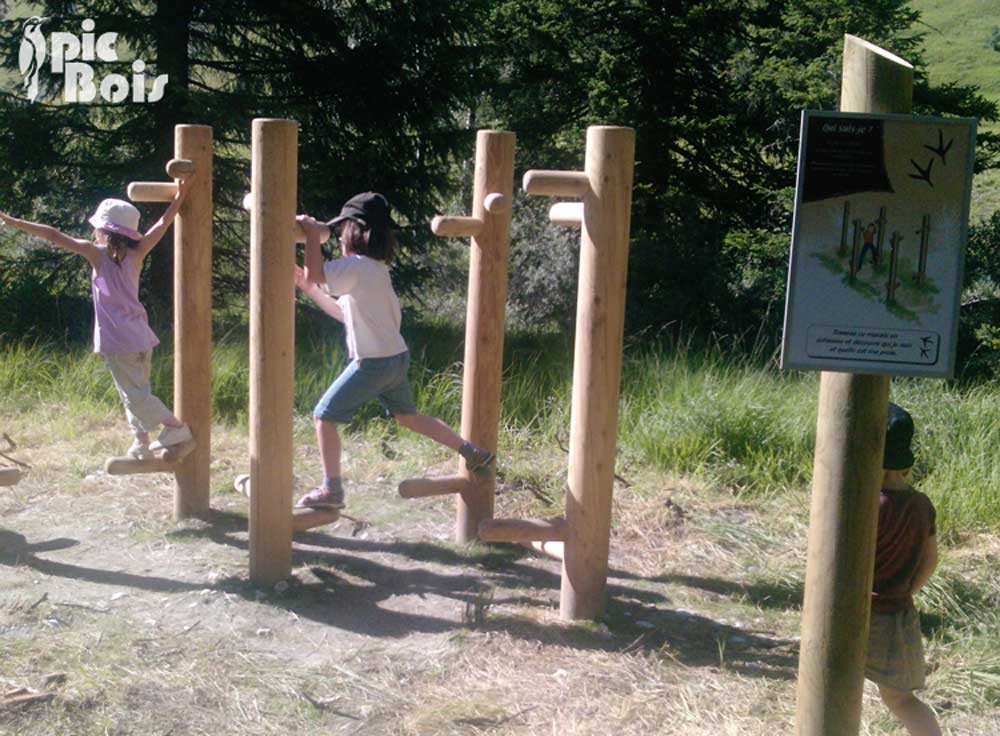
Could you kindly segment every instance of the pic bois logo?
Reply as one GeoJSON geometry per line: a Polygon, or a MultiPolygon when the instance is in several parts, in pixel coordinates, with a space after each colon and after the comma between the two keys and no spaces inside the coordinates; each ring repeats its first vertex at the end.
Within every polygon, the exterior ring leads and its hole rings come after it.
{"type": "Polygon", "coordinates": [[[19,52],[19,67],[24,79],[23,87],[27,98],[33,103],[37,100],[42,86],[41,75],[47,60],[52,77],[63,76],[63,100],[68,103],[90,103],[100,98],[105,102],[117,104],[129,101],[136,103],[156,102],[162,99],[169,75],[159,75],[152,80],[151,89],[147,90],[146,64],[141,58],[131,63],[131,79],[119,73],[107,73],[98,78],[95,71],[95,64],[121,63],[116,48],[118,34],[113,32],[95,33],[96,23],[91,19],[85,19],[81,24],[82,33],[53,32],[47,40],[41,28],[52,19],[34,16],[24,22],[22,39],[19,52]]]}

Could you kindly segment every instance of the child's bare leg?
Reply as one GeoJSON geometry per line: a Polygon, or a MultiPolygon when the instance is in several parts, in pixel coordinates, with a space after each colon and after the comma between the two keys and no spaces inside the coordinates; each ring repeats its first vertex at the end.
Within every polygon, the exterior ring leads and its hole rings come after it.
{"type": "Polygon", "coordinates": [[[934,713],[928,706],[917,698],[912,692],[899,690],[885,685],[879,685],[879,692],[882,699],[890,710],[902,723],[911,736],[941,736],[941,731],[934,713]]]}
{"type": "Polygon", "coordinates": [[[326,508],[344,508],[345,496],[341,476],[341,444],[336,423],[314,415],[314,424],[324,475],[322,484],[309,492],[298,501],[297,507],[326,508]]]}
{"type": "Polygon", "coordinates": [[[314,423],[316,431],[317,441],[324,473],[327,478],[339,478],[341,474],[341,443],[336,423],[314,417],[314,423]]]}
{"type": "Polygon", "coordinates": [[[427,415],[417,414],[395,415],[396,420],[403,426],[411,430],[428,437],[445,446],[457,452],[463,446],[463,439],[441,420],[427,415]]]}
{"type": "Polygon", "coordinates": [[[457,452],[466,460],[466,467],[475,472],[486,469],[492,465],[495,459],[494,453],[476,446],[466,441],[441,420],[430,416],[419,414],[396,415],[397,421],[403,426],[424,435],[457,452]]]}

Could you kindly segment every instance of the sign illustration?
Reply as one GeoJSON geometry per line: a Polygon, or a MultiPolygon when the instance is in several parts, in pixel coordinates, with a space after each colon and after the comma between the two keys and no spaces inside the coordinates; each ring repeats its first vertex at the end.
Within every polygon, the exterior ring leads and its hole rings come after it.
{"type": "Polygon", "coordinates": [[[969,208],[976,121],[968,119],[803,111],[781,368],[948,377],[952,376],[969,208]]]}

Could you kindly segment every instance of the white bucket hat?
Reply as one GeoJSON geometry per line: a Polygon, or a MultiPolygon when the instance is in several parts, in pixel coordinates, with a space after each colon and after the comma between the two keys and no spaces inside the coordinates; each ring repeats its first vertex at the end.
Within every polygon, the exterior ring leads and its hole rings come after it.
{"type": "Polygon", "coordinates": [[[126,237],[133,240],[142,240],[143,236],[138,230],[140,219],[140,214],[136,207],[126,201],[115,199],[105,199],[100,203],[95,212],[89,219],[89,223],[96,229],[103,229],[126,237]]]}

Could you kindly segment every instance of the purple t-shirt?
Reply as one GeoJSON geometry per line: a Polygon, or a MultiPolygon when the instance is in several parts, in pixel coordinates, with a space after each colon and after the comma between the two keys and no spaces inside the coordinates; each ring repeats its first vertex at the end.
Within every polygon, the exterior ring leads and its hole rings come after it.
{"type": "Polygon", "coordinates": [[[933,504],[926,495],[913,489],[882,489],[880,497],[871,612],[887,614],[905,610],[913,606],[913,599],[910,590],[923,555],[928,539],[936,534],[936,514],[933,504]]]}
{"type": "Polygon", "coordinates": [[[143,352],[157,345],[159,341],[149,326],[147,312],[138,299],[139,273],[134,253],[129,250],[119,265],[110,256],[107,248],[98,248],[101,254],[98,264],[92,272],[92,291],[95,315],[94,338],[94,352],[102,354],[115,354],[143,352]]]}

